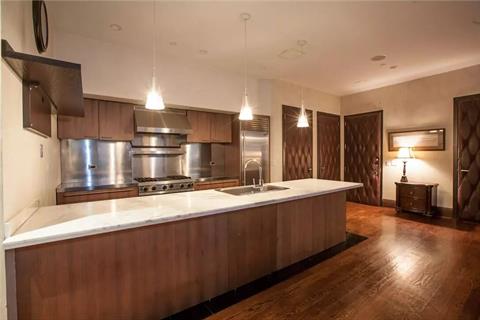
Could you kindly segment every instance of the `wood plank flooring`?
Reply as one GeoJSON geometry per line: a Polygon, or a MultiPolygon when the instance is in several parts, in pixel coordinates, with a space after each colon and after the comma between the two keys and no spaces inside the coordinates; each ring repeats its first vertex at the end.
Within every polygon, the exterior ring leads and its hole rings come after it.
{"type": "Polygon", "coordinates": [[[347,207],[347,231],[369,237],[367,240],[289,279],[213,315],[207,319],[353,319],[480,319],[480,226],[456,224],[454,220],[433,220],[409,214],[396,215],[393,209],[349,203],[347,207]]]}

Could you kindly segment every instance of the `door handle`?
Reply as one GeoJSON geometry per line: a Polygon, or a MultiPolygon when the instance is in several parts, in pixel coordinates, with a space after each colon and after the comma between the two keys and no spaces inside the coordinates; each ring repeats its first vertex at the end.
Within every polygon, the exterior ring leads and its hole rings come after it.
{"type": "Polygon", "coordinates": [[[470,171],[466,169],[461,169],[460,172],[464,173],[468,173],[470,171]]]}

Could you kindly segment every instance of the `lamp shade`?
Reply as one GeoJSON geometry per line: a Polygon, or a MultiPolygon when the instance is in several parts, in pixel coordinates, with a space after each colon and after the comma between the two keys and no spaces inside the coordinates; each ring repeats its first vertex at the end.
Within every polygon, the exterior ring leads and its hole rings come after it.
{"type": "Polygon", "coordinates": [[[397,159],[413,159],[415,158],[413,152],[412,148],[408,147],[401,147],[398,152],[397,159]]]}

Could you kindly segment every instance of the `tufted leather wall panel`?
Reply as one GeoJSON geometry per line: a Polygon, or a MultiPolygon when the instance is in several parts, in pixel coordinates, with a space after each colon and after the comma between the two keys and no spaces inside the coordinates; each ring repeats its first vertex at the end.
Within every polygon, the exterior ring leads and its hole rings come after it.
{"type": "Polygon", "coordinates": [[[345,153],[344,158],[345,166],[344,181],[360,182],[364,184],[364,187],[347,192],[347,200],[372,205],[381,205],[382,197],[382,148],[383,112],[381,111],[367,113],[347,116],[344,117],[345,129],[345,153]]]}
{"type": "Polygon", "coordinates": [[[457,216],[462,219],[467,220],[480,221],[480,95],[474,95],[455,99],[455,112],[456,142],[456,166],[457,170],[456,175],[457,197],[456,195],[457,207],[457,216]]]}
{"type": "Polygon", "coordinates": [[[287,106],[283,106],[283,119],[282,123],[283,133],[283,181],[299,179],[312,178],[312,167],[313,161],[312,142],[313,138],[312,133],[312,111],[307,109],[307,114],[310,126],[307,128],[297,128],[297,122],[300,108],[287,106]]]}
{"type": "Polygon", "coordinates": [[[317,112],[317,175],[319,179],[340,180],[340,116],[332,114],[317,112]]]}

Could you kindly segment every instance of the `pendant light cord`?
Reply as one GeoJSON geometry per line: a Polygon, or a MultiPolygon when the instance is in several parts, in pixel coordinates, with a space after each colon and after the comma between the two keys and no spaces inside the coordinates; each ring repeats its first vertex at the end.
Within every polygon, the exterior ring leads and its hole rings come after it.
{"type": "Polygon", "coordinates": [[[245,97],[247,94],[247,20],[249,19],[244,18],[244,89],[245,97]]]}
{"type": "Polygon", "coordinates": [[[157,1],[153,0],[153,32],[152,30],[153,36],[153,44],[152,63],[153,67],[152,68],[152,89],[156,90],[155,89],[156,71],[156,2],[157,1]]]}

